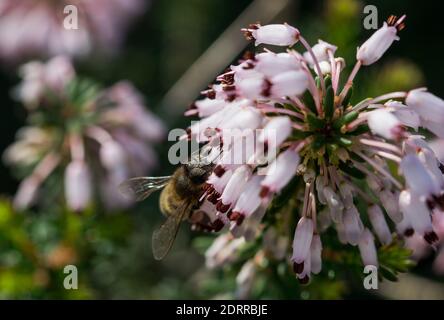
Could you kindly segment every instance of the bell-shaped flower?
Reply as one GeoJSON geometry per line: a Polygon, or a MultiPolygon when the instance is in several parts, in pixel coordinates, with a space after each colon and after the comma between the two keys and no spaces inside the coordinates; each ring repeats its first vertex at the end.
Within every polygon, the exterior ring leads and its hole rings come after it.
{"type": "Polygon", "coordinates": [[[276,160],[271,163],[268,168],[266,175],[264,179],[261,183],[262,188],[261,195],[265,196],[269,193],[275,193],[280,191],[284,187],[288,184],[295,174],[297,168],[299,164],[300,158],[297,152],[291,149],[287,149],[278,156],[276,160]]]}
{"type": "Polygon", "coordinates": [[[383,190],[379,192],[379,198],[390,219],[396,223],[401,221],[402,219],[402,213],[399,209],[398,202],[398,193],[393,192],[388,189],[383,189],[383,190]]]}
{"type": "Polygon", "coordinates": [[[312,240],[310,249],[311,265],[311,271],[313,274],[317,274],[321,271],[322,267],[322,245],[320,237],[318,234],[314,234],[312,240]]]}
{"type": "MultiPolygon", "coordinates": [[[[245,187],[251,175],[251,170],[249,166],[243,165],[235,170],[233,174],[227,184],[222,194],[221,199],[222,204],[229,207],[235,203],[241,194],[245,187]]],[[[225,212],[226,211],[221,210],[219,211],[225,212]]]]}
{"type": "Polygon", "coordinates": [[[401,162],[400,167],[408,185],[415,194],[422,196],[428,197],[433,194],[439,194],[440,188],[429,172],[424,165],[416,155],[412,154],[408,154],[403,158],[401,162]]]}
{"type": "Polygon", "coordinates": [[[293,46],[299,39],[300,34],[299,30],[285,23],[286,24],[271,24],[263,26],[259,26],[253,29],[249,29],[253,38],[255,39],[255,45],[264,44],[274,45],[279,46],[293,46]]]}
{"type": "Polygon", "coordinates": [[[249,216],[258,209],[261,203],[261,199],[259,195],[261,188],[261,182],[264,177],[254,175],[247,183],[242,193],[236,203],[232,212],[232,215],[249,216]]]}
{"type": "Polygon", "coordinates": [[[309,253],[313,236],[314,227],[312,219],[306,217],[302,217],[299,221],[295,230],[294,238],[293,243],[293,253],[291,259],[295,264],[301,264],[305,259],[309,253]]]}
{"type": "Polygon", "coordinates": [[[294,55],[285,52],[281,53],[264,52],[255,56],[257,61],[254,69],[269,78],[288,71],[296,71],[301,69],[301,64],[294,55]]]}
{"type": "Polygon", "coordinates": [[[435,122],[441,124],[444,122],[444,100],[428,92],[423,88],[411,90],[408,94],[405,100],[406,104],[419,114],[421,118],[428,121],[435,122]]]}
{"type": "Polygon", "coordinates": [[[308,81],[306,73],[302,71],[289,71],[278,74],[270,79],[271,85],[271,95],[278,98],[283,97],[290,96],[288,97],[296,96],[302,94],[306,90],[308,85],[308,81]]]}
{"type": "Polygon", "coordinates": [[[399,37],[397,35],[397,28],[394,26],[390,26],[384,21],[384,25],[379,29],[366,41],[358,48],[356,58],[358,60],[364,65],[368,65],[372,64],[381,58],[384,53],[385,53],[395,40],[399,40],[399,37]]]}
{"type": "MultiPolygon", "coordinates": [[[[329,60],[328,50],[329,51],[333,54],[333,56],[337,49],[337,47],[322,40],[318,40],[318,43],[312,47],[312,49],[313,53],[318,61],[319,62],[325,61],[329,60]]],[[[310,53],[306,51],[303,55],[305,59],[310,65],[311,65],[315,64],[310,53]]]]}
{"type": "Polygon", "coordinates": [[[376,248],[374,242],[374,238],[371,232],[366,228],[362,233],[360,238],[359,241],[358,245],[361,256],[362,261],[365,266],[371,265],[377,267],[378,267],[378,260],[376,248]]]}
{"type": "Polygon", "coordinates": [[[410,127],[417,131],[419,126],[421,125],[421,121],[419,115],[411,108],[405,105],[398,101],[388,101],[385,105],[389,111],[391,111],[394,116],[405,126],[410,127]]]}
{"type": "Polygon", "coordinates": [[[423,200],[421,200],[419,196],[409,191],[405,190],[401,192],[399,199],[399,204],[400,208],[411,224],[414,230],[418,233],[422,235],[426,235],[428,233],[433,232],[433,228],[429,209],[423,200]]]}
{"type": "Polygon", "coordinates": [[[386,221],[383,213],[380,207],[376,204],[368,207],[368,215],[373,228],[380,242],[385,245],[389,244],[392,240],[392,236],[390,230],[386,221]]]}
{"type": "Polygon", "coordinates": [[[395,116],[387,110],[380,109],[370,112],[368,116],[368,123],[369,127],[373,134],[379,135],[387,139],[391,139],[396,140],[400,138],[404,132],[401,121],[395,116]]]}
{"type": "Polygon", "coordinates": [[[354,205],[350,208],[345,210],[343,219],[344,229],[347,239],[348,243],[354,245],[358,244],[361,235],[364,229],[363,223],[362,222],[358,211],[354,205]]]}

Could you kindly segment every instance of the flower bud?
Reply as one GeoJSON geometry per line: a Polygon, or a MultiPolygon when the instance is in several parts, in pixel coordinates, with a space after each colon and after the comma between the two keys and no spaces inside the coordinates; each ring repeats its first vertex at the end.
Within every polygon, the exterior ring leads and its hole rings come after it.
{"type": "MultiPolygon", "coordinates": [[[[322,40],[318,40],[318,43],[312,47],[312,50],[315,56],[319,63],[320,62],[326,61],[329,59],[328,50],[330,50],[334,55],[335,51],[336,53],[337,47],[322,40]]],[[[314,62],[310,53],[306,51],[303,55],[305,59],[310,65],[314,65],[314,62]]]]}

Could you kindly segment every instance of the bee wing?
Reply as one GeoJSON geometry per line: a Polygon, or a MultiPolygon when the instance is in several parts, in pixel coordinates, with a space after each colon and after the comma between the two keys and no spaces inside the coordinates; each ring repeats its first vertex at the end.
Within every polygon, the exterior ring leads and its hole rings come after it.
{"type": "Polygon", "coordinates": [[[122,194],[131,199],[137,201],[141,201],[145,199],[154,192],[161,189],[166,186],[172,176],[163,176],[161,177],[138,177],[129,179],[125,181],[119,186],[119,190],[122,194]]]}
{"type": "Polygon", "coordinates": [[[191,205],[190,203],[183,203],[179,208],[177,214],[169,215],[166,220],[161,227],[153,232],[152,241],[152,247],[154,258],[157,260],[161,260],[167,255],[171,248],[177,235],[181,222],[185,214],[189,209],[191,205]]]}

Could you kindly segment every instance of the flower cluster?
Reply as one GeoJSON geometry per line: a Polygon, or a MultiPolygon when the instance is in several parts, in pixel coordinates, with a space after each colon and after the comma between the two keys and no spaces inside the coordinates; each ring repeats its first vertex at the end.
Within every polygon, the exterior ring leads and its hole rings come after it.
{"type": "Polygon", "coordinates": [[[18,132],[16,141],[5,151],[4,159],[7,163],[16,167],[27,176],[21,183],[14,200],[15,208],[22,209],[28,207],[36,199],[37,193],[45,180],[58,170],[64,169],[64,188],[67,205],[74,211],[82,210],[89,204],[94,190],[99,190],[105,205],[112,207],[127,205],[127,201],[119,195],[116,186],[131,175],[141,175],[155,165],[156,157],[149,143],[161,140],[165,130],[162,123],[146,109],[143,98],[129,82],[120,82],[107,89],[101,89],[94,82],[77,76],[69,59],[64,56],[57,56],[46,63],[32,62],[25,64],[21,69],[22,82],[15,90],[16,98],[29,110],[28,125],[18,132]]]}
{"type": "Polygon", "coordinates": [[[0,58],[15,62],[23,58],[35,55],[44,56],[51,56],[62,54],[73,56],[80,56],[88,54],[97,49],[108,52],[112,52],[119,48],[125,30],[132,18],[142,12],[146,4],[143,0],[98,0],[92,1],[82,0],[64,1],[43,0],[39,1],[19,0],[2,0],[0,4],[0,58]],[[77,17],[69,17],[64,8],[68,5],[75,6],[77,10],[77,17]],[[77,19],[76,24],[77,29],[65,29],[65,19],[77,19]]]}
{"type": "MultiPolygon", "coordinates": [[[[389,245],[394,237],[389,226],[394,224],[400,237],[420,236],[432,247],[437,243],[436,223],[444,208],[444,188],[443,165],[418,130],[422,128],[444,139],[444,101],[423,88],[402,92],[392,92],[354,103],[351,98],[356,74],[362,68],[378,61],[398,37],[399,31],[403,29],[405,16],[399,18],[391,16],[357,51],[355,64],[345,83],[341,84],[341,74],[345,66],[344,58],[336,56],[337,46],[320,40],[312,47],[296,28],[286,24],[264,25],[254,24],[243,30],[247,38],[257,43],[288,47],[286,51],[277,53],[266,49],[258,54],[249,54],[218,77],[216,83],[203,93],[204,99],[194,102],[187,114],[196,114],[203,119],[189,127],[189,137],[207,145],[209,159],[215,162],[215,169],[209,178],[204,197],[205,209],[213,218],[215,225],[229,229],[233,235],[221,235],[207,253],[208,265],[213,266],[228,261],[242,243],[235,239],[243,236],[247,241],[262,232],[264,245],[272,249],[281,258],[285,257],[289,243],[269,224],[260,224],[278,194],[289,191],[289,202],[283,214],[287,223],[296,220],[290,261],[299,280],[305,283],[322,268],[322,233],[331,227],[335,229],[340,242],[358,247],[364,264],[378,266],[376,239],[382,245],[389,245]],[[298,42],[306,51],[300,54],[294,47],[298,42]]],[[[242,279],[252,279],[243,275],[242,279]]],[[[248,265],[246,269],[255,270],[248,265]]]]}

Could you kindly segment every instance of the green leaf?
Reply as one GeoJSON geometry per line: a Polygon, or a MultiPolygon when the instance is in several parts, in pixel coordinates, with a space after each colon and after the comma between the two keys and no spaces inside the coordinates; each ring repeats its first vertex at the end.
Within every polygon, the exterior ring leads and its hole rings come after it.
{"type": "Polygon", "coordinates": [[[336,138],[336,142],[337,141],[339,145],[346,147],[350,147],[353,143],[351,140],[344,137],[338,137],[340,138],[336,138]]]}
{"type": "Polygon", "coordinates": [[[312,95],[311,94],[307,89],[303,95],[303,100],[306,107],[311,111],[316,114],[317,113],[316,106],[315,102],[312,95]]]}
{"type": "Polygon", "coordinates": [[[358,118],[359,112],[355,111],[350,111],[342,117],[336,120],[333,124],[333,128],[337,130],[339,129],[344,125],[346,125],[350,123],[358,118]]]}
{"type": "Polygon", "coordinates": [[[339,164],[339,168],[344,172],[355,178],[359,179],[363,179],[367,176],[365,174],[356,168],[352,165],[352,162],[348,161],[347,163],[341,162],[339,164]]]}
{"type": "Polygon", "coordinates": [[[324,128],[326,123],[324,119],[321,119],[310,113],[308,114],[307,114],[306,118],[309,125],[312,130],[318,130],[324,128]]]}
{"type": "Polygon", "coordinates": [[[332,86],[328,86],[330,87],[327,87],[326,94],[324,98],[324,106],[325,118],[327,119],[331,119],[333,115],[334,107],[334,92],[332,86]]]}
{"type": "Polygon", "coordinates": [[[350,103],[351,98],[353,94],[353,87],[350,87],[350,88],[347,93],[342,102],[342,106],[347,107],[350,103]]]}

